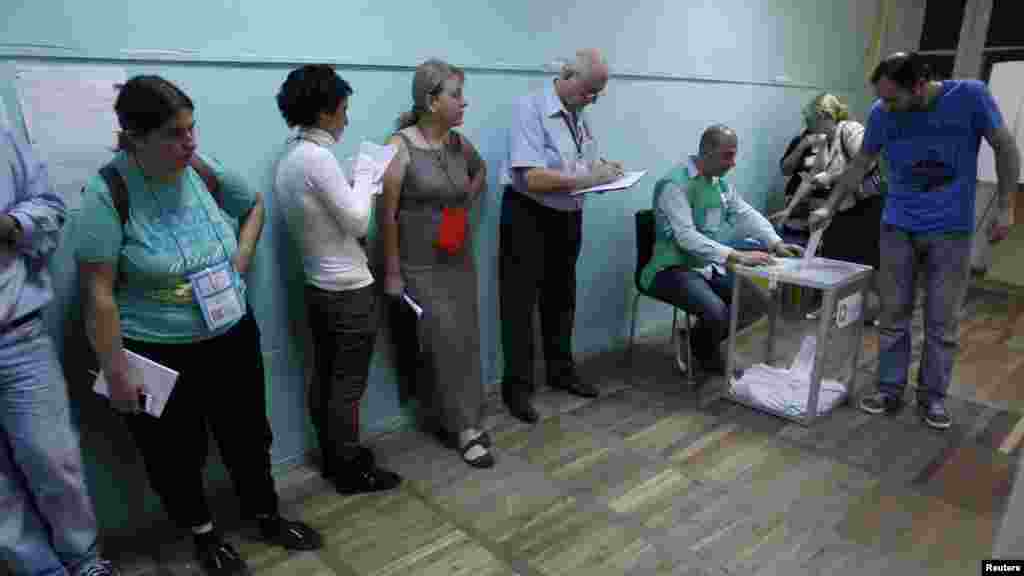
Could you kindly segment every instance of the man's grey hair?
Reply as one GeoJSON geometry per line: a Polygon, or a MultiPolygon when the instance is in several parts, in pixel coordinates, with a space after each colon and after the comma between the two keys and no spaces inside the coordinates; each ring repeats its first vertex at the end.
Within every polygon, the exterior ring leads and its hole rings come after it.
{"type": "Polygon", "coordinates": [[[729,127],[723,124],[714,124],[705,129],[700,138],[698,151],[699,155],[704,156],[712,152],[719,147],[723,140],[730,138],[736,138],[736,132],[729,127]]]}
{"type": "Polygon", "coordinates": [[[601,53],[596,49],[584,49],[576,52],[575,58],[571,61],[565,60],[559,60],[559,71],[560,75],[563,79],[567,79],[576,76],[587,78],[591,77],[595,68],[599,66],[607,67],[607,62],[601,53]]]}

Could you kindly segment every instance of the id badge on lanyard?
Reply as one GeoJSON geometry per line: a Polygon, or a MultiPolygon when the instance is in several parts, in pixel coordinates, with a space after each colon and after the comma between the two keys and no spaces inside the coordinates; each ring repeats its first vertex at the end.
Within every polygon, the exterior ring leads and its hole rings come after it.
{"type": "Polygon", "coordinates": [[[586,173],[590,171],[597,161],[597,145],[596,141],[590,138],[586,138],[581,142],[580,151],[577,157],[577,171],[586,173]]]}
{"type": "Polygon", "coordinates": [[[587,129],[582,123],[574,124],[568,115],[563,112],[562,117],[571,138],[575,150],[575,154],[572,158],[568,166],[572,174],[583,174],[588,173],[596,161],[597,157],[597,150],[596,141],[591,138],[587,129]]]}
{"type": "Polygon", "coordinates": [[[708,208],[705,213],[705,228],[713,234],[717,234],[721,228],[723,221],[723,217],[728,207],[728,200],[725,193],[719,193],[720,205],[712,208],[708,208]]]}
{"type": "Polygon", "coordinates": [[[717,233],[721,227],[722,221],[722,207],[715,207],[713,208],[708,208],[705,213],[705,226],[711,233],[717,233]]]}
{"type": "Polygon", "coordinates": [[[204,319],[209,330],[213,331],[237,321],[244,315],[244,311],[238,289],[235,283],[230,262],[225,261],[188,276],[195,298],[201,309],[204,319]]]}

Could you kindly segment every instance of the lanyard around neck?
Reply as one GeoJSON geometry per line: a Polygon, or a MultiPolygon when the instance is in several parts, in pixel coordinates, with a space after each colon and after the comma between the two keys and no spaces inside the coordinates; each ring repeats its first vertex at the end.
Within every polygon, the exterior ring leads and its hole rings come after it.
{"type": "Polygon", "coordinates": [[[577,150],[577,154],[582,154],[582,146],[584,136],[582,128],[579,132],[577,130],[578,126],[574,126],[574,122],[571,121],[569,113],[563,110],[560,114],[570,133],[574,144],[577,150]]]}

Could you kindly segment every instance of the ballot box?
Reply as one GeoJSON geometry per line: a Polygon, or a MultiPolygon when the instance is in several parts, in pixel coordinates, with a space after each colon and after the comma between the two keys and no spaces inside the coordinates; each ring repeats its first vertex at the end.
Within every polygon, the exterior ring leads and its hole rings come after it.
{"type": "Polygon", "coordinates": [[[819,417],[852,397],[864,334],[864,314],[867,301],[867,290],[874,272],[873,268],[853,263],[815,257],[777,259],[773,265],[755,267],[735,266],[737,278],[745,278],[767,289],[769,303],[766,317],[738,331],[739,312],[742,307],[740,282],[734,282],[726,357],[727,368],[723,394],[731,400],[809,426],[819,417]],[[783,303],[794,288],[805,294],[820,293],[821,307],[818,314],[810,316],[783,303]]]}

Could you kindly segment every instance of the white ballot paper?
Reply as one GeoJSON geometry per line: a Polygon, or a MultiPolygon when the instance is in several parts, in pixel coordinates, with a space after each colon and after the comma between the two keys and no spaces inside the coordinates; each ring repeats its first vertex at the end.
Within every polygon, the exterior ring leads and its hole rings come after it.
{"type": "MultiPolygon", "coordinates": [[[[143,392],[148,397],[145,406],[140,406],[146,413],[158,418],[161,416],[179,375],[176,371],[133,352],[124,350],[129,362],[137,374],[141,375],[143,392]]],[[[110,394],[108,384],[103,373],[98,372],[93,388],[96,393],[109,398],[110,394]]]]}
{"type": "Polygon", "coordinates": [[[588,193],[609,191],[625,189],[631,187],[639,181],[646,173],[646,171],[634,171],[627,172],[620,178],[614,181],[604,184],[572,192],[571,195],[579,195],[588,193]]]}
{"type": "Polygon", "coordinates": [[[403,291],[402,296],[403,301],[413,310],[418,318],[422,316],[423,310],[421,306],[414,300],[408,295],[408,293],[403,291]]]}
{"type": "Polygon", "coordinates": [[[343,167],[350,183],[353,185],[357,174],[370,174],[369,180],[373,185],[373,194],[377,195],[382,192],[382,179],[391,161],[397,153],[397,147],[393,145],[378,145],[372,142],[365,141],[360,144],[358,156],[346,158],[343,167]]]}
{"type": "Polygon", "coordinates": [[[812,260],[817,252],[825,227],[824,225],[811,233],[809,240],[804,252],[803,259],[806,261],[812,260]]]}
{"type": "MultiPolygon", "coordinates": [[[[749,401],[777,412],[793,416],[801,416],[807,413],[810,390],[810,383],[816,351],[816,338],[812,335],[806,335],[802,341],[798,354],[788,369],[777,368],[761,363],[749,367],[738,380],[730,378],[732,393],[749,401]]],[[[836,380],[822,377],[819,392],[817,413],[821,414],[831,410],[845,397],[846,389],[844,384],[836,380]]]]}

